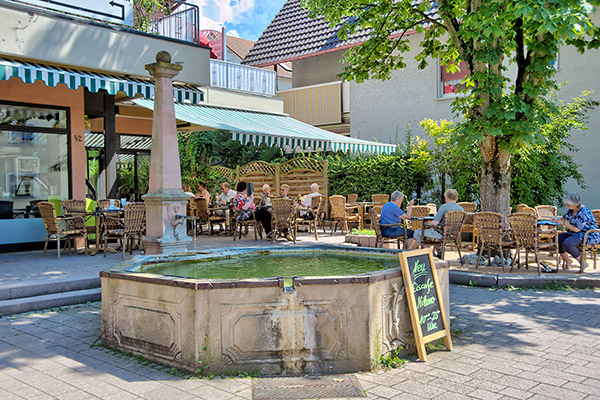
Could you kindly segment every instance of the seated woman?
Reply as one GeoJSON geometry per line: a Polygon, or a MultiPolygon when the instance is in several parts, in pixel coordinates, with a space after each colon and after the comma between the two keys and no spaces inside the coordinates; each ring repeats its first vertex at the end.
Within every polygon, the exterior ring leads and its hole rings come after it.
{"type": "MultiPolygon", "coordinates": [[[[400,191],[394,191],[390,197],[390,201],[383,206],[382,209],[379,224],[397,224],[405,220],[410,220],[411,217],[414,200],[411,200],[408,205],[406,214],[401,208],[401,206],[404,196],[400,191]]],[[[398,237],[404,235],[404,228],[400,226],[393,227],[382,227],[382,236],[387,237],[398,237]]],[[[408,238],[410,239],[408,245],[410,247],[414,232],[407,228],[406,233],[408,238]]]]}
{"type": "Polygon", "coordinates": [[[237,185],[236,189],[237,193],[232,201],[234,210],[237,211],[236,218],[239,221],[246,220],[250,218],[253,210],[256,220],[261,223],[269,239],[271,232],[271,213],[265,209],[256,209],[254,202],[254,193],[248,196],[246,192],[246,182],[240,181],[237,185]]]}
{"type": "MultiPolygon", "coordinates": [[[[586,206],[582,205],[580,196],[576,193],[569,193],[564,197],[563,201],[568,210],[562,217],[554,217],[552,220],[562,225],[567,231],[558,235],[559,247],[559,252],[565,264],[565,269],[569,269],[571,265],[571,261],[569,254],[575,258],[580,264],[580,274],[584,271],[587,266],[587,262],[582,257],[578,246],[582,244],[585,233],[591,229],[597,229],[596,221],[592,212],[586,206]]],[[[600,243],[600,234],[596,232],[591,232],[587,238],[587,244],[596,244],[600,243]]]]}

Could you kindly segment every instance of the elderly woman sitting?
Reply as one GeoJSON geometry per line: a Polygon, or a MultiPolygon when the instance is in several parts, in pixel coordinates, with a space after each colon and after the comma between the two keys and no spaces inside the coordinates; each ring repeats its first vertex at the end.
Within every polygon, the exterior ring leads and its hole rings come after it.
{"type": "Polygon", "coordinates": [[[264,209],[256,209],[254,202],[254,193],[248,195],[246,182],[241,181],[237,183],[236,191],[237,191],[236,195],[232,201],[233,209],[237,212],[236,219],[240,220],[246,220],[250,218],[253,210],[254,211],[254,215],[257,221],[261,223],[267,235],[267,238],[270,238],[271,232],[271,213],[264,209]]]}
{"type": "MultiPolygon", "coordinates": [[[[567,231],[558,235],[559,246],[559,252],[565,264],[565,269],[569,269],[571,265],[571,261],[569,254],[575,258],[580,264],[580,274],[584,271],[587,266],[587,262],[582,258],[581,253],[578,247],[582,244],[585,233],[591,229],[597,229],[595,218],[590,209],[581,204],[581,197],[576,193],[569,193],[563,200],[565,207],[569,210],[561,217],[554,217],[553,221],[560,223],[567,231]]],[[[591,232],[587,238],[587,244],[596,244],[600,243],[600,234],[597,232],[591,232]]]]}

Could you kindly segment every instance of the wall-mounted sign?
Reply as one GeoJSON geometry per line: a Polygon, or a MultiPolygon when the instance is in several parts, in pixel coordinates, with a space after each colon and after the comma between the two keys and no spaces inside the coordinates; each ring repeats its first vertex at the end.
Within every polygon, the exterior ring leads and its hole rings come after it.
{"type": "Polygon", "coordinates": [[[21,0],[21,2],[45,8],[68,13],[90,18],[116,23],[129,26],[133,26],[133,0],[21,0]]]}
{"type": "Polygon", "coordinates": [[[406,293],[418,355],[422,361],[426,361],[425,343],[444,337],[444,345],[448,350],[452,349],[451,337],[436,270],[431,248],[409,251],[399,253],[402,275],[405,283],[406,293]]]}

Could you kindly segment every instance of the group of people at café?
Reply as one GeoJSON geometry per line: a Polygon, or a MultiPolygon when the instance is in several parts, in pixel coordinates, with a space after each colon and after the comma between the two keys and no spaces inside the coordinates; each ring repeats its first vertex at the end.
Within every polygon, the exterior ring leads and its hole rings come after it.
{"type": "MultiPolygon", "coordinates": [[[[221,192],[217,198],[217,203],[222,204],[230,204],[235,214],[235,218],[241,221],[251,218],[253,213],[255,219],[260,222],[268,238],[270,238],[272,229],[271,224],[271,213],[269,209],[271,205],[271,188],[269,184],[263,184],[259,202],[254,202],[255,194],[249,192],[247,182],[239,181],[234,192],[226,181],[220,184],[221,192]]],[[[198,184],[198,190],[196,194],[191,193],[191,189],[189,185],[183,185],[183,190],[191,197],[204,197],[209,205],[211,200],[211,195],[206,188],[206,184],[202,182],[198,184]]],[[[312,198],[316,196],[321,196],[318,184],[314,183],[310,186],[312,192],[307,195],[301,205],[307,208],[311,206],[312,198]]],[[[282,184],[280,188],[280,194],[279,198],[285,198],[289,199],[289,193],[290,187],[286,184],[282,184]]],[[[229,223],[229,209],[215,211],[225,213],[227,223],[229,223]]],[[[285,229],[283,233],[287,240],[293,240],[292,236],[285,229]]],[[[310,216],[306,211],[300,210],[301,215],[310,216]]]]}
{"type": "MultiPolygon", "coordinates": [[[[383,225],[397,225],[382,227],[382,236],[389,237],[403,236],[406,230],[406,235],[409,239],[408,248],[413,249],[420,247],[422,240],[422,235],[434,239],[442,239],[442,233],[433,227],[443,228],[445,214],[450,211],[465,211],[457,202],[458,196],[457,190],[449,189],[444,193],[445,201],[429,224],[430,228],[415,231],[406,228],[400,224],[403,220],[410,220],[414,203],[414,199],[409,201],[405,213],[401,208],[405,196],[399,191],[393,192],[388,203],[383,206],[379,223],[383,225]]],[[[583,242],[585,233],[592,229],[598,229],[595,218],[590,209],[582,204],[580,196],[576,193],[569,193],[564,197],[563,202],[568,211],[561,217],[554,217],[552,220],[562,226],[566,230],[558,235],[559,253],[564,263],[564,269],[570,269],[572,262],[570,256],[574,258],[579,264],[580,268],[579,273],[583,272],[587,266],[586,260],[582,258],[580,247],[583,242]]],[[[589,232],[586,243],[591,245],[600,243],[600,232],[589,232]]]]}

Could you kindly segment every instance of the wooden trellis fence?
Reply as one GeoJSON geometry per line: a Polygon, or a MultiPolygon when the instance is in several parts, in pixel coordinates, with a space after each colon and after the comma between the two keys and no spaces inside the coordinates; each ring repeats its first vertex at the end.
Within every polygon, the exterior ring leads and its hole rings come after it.
{"type": "Polygon", "coordinates": [[[327,197],[328,195],[328,180],[327,176],[328,164],[328,160],[320,161],[306,157],[300,157],[281,164],[271,164],[261,161],[257,161],[251,162],[243,166],[239,166],[234,169],[223,167],[214,167],[220,175],[230,183],[234,189],[238,181],[253,182],[255,185],[255,192],[259,193],[263,184],[267,183],[272,187],[272,195],[278,196],[280,187],[283,183],[290,185],[290,196],[305,195],[310,193],[310,184],[317,183],[320,187],[320,193],[327,197]]]}

